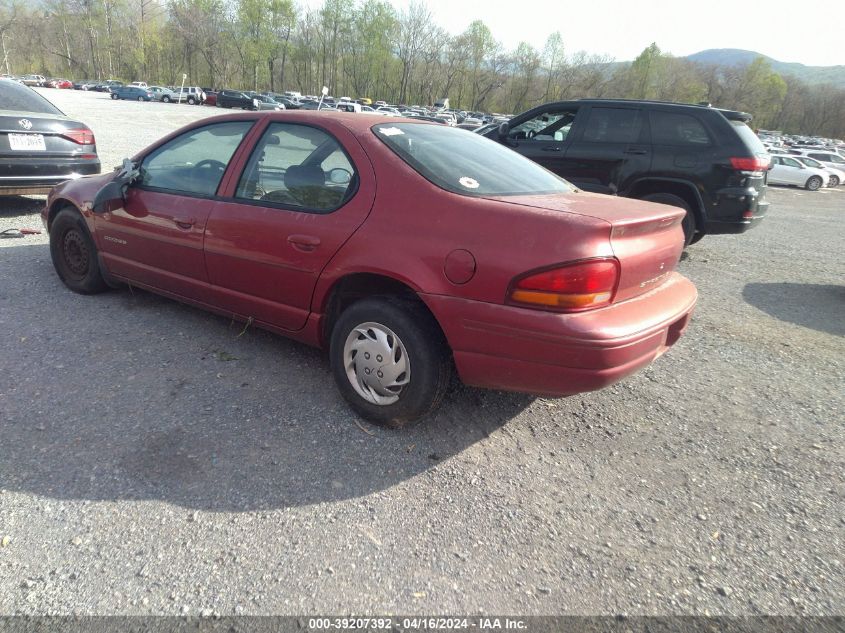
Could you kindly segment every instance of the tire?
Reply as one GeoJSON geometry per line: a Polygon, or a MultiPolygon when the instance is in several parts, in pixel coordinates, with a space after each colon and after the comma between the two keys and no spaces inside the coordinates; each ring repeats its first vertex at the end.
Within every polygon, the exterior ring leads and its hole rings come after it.
{"type": "Polygon", "coordinates": [[[166,95],[165,94],[162,98],[162,102],[165,103],[170,103],[171,101],[170,97],[166,95]]]}
{"type": "Polygon", "coordinates": [[[186,102],[190,105],[195,105],[196,101],[193,97],[189,97],[186,102]]]}
{"type": "Polygon", "coordinates": [[[396,428],[429,415],[440,405],[450,383],[452,372],[451,354],[438,325],[428,311],[419,303],[396,297],[370,297],[354,303],[342,313],[332,329],[329,353],[333,375],[340,393],[361,417],[375,424],[396,428]],[[391,381],[398,384],[382,386],[380,379],[390,376],[389,360],[393,356],[393,372],[398,372],[391,381]],[[367,354],[367,360],[354,361],[367,354]]]}
{"type": "Polygon", "coordinates": [[[821,177],[817,176],[811,176],[805,184],[805,189],[812,191],[816,191],[820,189],[822,185],[823,181],[821,177]]]}
{"type": "Polygon", "coordinates": [[[137,99],[137,101],[142,102],[145,100],[144,97],[139,96],[137,99]]]}
{"type": "Polygon", "coordinates": [[[89,233],[84,219],[76,209],[64,208],[56,215],[50,228],[50,252],[54,267],[59,277],[68,288],[80,294],[95,294],[105,291],[108,287],[105,282],[99,267],[96,247],[89,233]]]}
{"type": "Polygon", "coordinates": [[[834,175],[830,175],[829,183],[829,187],[835,187],[839,186],[840,182],[838,176],[834,175]]]}
{"type": "Polygon", "coordinates": [[[642,200],[661,204],[665,204],[681,208],[685,210],[686,214],[682,222],[682,226],[684,234],[684,247],[688,246],[695,241],[698,241],[702,238],[694,239],[697,234],[697,224],[695,215],[688,203],[678,196],[672,194],[662,193],[656,193],[641,197],[642,200]]]}
{"type": "Polygon", "coordinates": [[[111,96],[111,99],[116,100],[118,99],[118,96],[115,94],[113,93],[109,96],[111,96]]]}

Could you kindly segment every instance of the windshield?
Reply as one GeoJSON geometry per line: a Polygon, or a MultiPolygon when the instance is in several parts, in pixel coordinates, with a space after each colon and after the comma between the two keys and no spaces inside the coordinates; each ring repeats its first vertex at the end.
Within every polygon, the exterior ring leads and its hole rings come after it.
{"type": "Polygon", "coordinates": [[[816,160],[808,157],[799,157],[798,160],[806,165],[810,167],[819,168],[824,168],[823,164],[816,160]]]}
{"type": "Polygon", "coordinates": [[[567,182],[528,159],[496,142],[469,131],[435,124],[419,123],[378,124],[372,128],[377,137],[414,169],[437,186],[454,193],[471,196],[529,195],[572,192],[573,188],[567,182]]]}
{"type": "Polygon", "coordinates": [[[62,115],[63,113],[54,106],[50,102],[28,87],[13,81],[7,80],[0,80],[0,110],[5,110],[55,115],[62,115]]]}

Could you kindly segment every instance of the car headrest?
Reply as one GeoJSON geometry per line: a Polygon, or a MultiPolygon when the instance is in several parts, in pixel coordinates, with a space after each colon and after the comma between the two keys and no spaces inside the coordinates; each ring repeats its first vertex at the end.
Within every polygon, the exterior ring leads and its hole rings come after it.
{"type": "Polygon", "coordinates": [[[325,186],[325,174],[319,166],[313,165],[295,165],[290,167],[286,170],[284,179],[285,185],[288,190],[298,188],[313,187],[317,187],[321,188],[325,186]]]}

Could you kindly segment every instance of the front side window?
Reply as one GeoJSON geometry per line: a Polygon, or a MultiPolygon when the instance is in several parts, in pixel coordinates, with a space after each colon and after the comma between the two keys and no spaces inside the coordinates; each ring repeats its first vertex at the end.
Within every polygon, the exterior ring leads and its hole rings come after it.
{"type": "Polygon", "coordinates": [[[280,123],[273,123],[268,128],[254,150],[241,178],[236,193],[237,198],[254,201],[260,201],[317,212],[329,212],[341,206],[354,194],[357,178],[353,164],[336,139],[320,129],[303,125],[280,123]]]}
{"type": "Polygon", "coordinates": [[[145,187],[179,193],[211,196],[215,194],[228,164],[240,143],[253,124],[251,121],[232,121],[228,122],[212,124],[186,132],[153,151],[142,161],[140,184],[145,187]]]}
{"type": "Polygon", "coordinates": [[[512,127],[509,133],[509,138],[516,140],[556,141],[560,142],[565,141],[571,129],[572,124],[577,114],[577,109],[565,109],[561,110],[544,112],[535,116],[530,119],[512,127]]]}
{"type": "Polygon", "coordinates": [[[783,158],[782,160],[782,164],[792,167],[797,168],[801,168],[801,164],[795,159],[789,158],[783,158]]]}
{"type": "Polygon", "coordinates": [[[378,124],[372,128],[376,136],[404,161],[425,178],[442,189],[467,196],[533,195],[572,192],[572,188],[567,182],[527,158],[496,142],[469,131],[436,124],[420,123],[378,124]]]}
{"type": "Polygon", "coordinates": [[[662,145],[682,145],[705,146],[710,145],[710,140],[704,126],[693,116],[686,114],[661,111],[651,111],[650,116],[652,143],[662,145]]]}
{"type": "Polygon", "coordinates": [[[583,138],[584,142],[615,143],[636,143],[639,139],[642,126],[641,112],[635,109],[594,107],[591,111],[585,127],[583,138]]]}

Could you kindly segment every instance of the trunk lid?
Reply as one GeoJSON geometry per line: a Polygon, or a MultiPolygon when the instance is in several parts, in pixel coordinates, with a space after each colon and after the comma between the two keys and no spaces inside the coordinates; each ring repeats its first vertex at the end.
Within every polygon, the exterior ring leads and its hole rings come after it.
{"type": "Polygon", "coordinates": [[[681,224],[685,211],[677,207],[606,195],[580,192],[576,194],[525,196],[506,196],[490,198],[500,202],[581,215],[605,221],[610,225],[610,241],[613,252],[621,266],[619,283],[614,302],[622,301],[650,291],[665,282],[676,267],[684,247],[684,238],[681,224]]]}

